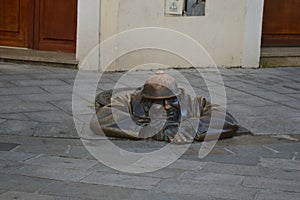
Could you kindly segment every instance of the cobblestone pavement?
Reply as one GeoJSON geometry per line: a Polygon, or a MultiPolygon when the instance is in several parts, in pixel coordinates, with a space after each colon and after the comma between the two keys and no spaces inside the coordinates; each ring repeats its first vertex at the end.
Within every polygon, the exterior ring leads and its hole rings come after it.
{"type": "MultiPolygon", "coordinates": [[[[168,167],[155,172],[142,174],[132,174],[122,173],[109,168],[95,160],[83,146],[75,130],[72,115],[72,91],[77,70],[5,63],[0,63],[0,199],[141,199],[293,199],[299,199],[300,194],[300,147],[299,143],[300,135],[300,86],[299,82],[300,68],[244,69],[220,69],[225,85],[227,97],[228,109],[237,119],[242,126],[252,131],[255,136],[249,135],[241,136],[226,140],[219,141],[211,153],[203,159],[197,158],[201,143],[194,143],[182,157],[168,167]]],[[[196,94],[210,98],[205,82],[192,68],[178,71],[194,86],[196,94]]],[[[115,144],[130,151],[141,151],[151,145],[158,147],[166,144],[162,142],[116,140],[115,144]]],[[[111,89],[124,74],[120,72],[104,74],[98,87],[98,91],[111,89]]],[[[138,71],[133,73],[129,80],[121,83],[128,87],[134,84],[142,84],[152,71],[138,71]]],[[[212,72],[206,69],[202,71],[204,76],[209,77],[212,72]]],[[[220,83],[211,80],[209,84],[217,87],[220,83]]],[[[184,87],[184,83],[178,83],[184,87]]]]}

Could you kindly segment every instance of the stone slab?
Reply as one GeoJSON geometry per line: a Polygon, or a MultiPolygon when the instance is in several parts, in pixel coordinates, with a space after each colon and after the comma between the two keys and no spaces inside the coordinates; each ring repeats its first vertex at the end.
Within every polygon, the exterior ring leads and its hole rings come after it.
{"type": "Polygon", "coordinates": [[[285,159],[269,158],[261,158],[260,163],[261,166],[275,169],[279,169],[294,170],[300,170],[300,161],[296,160],[289,159],[285,159]]]}
{"type": "Polygon", "coordinates": [[[210,173],[225,174],[229,174],[245,176],[268,176],[270,170],[267,168],[260,166],[239,165],[235,164],[226,164],[222,163],[208,162],[203,168],[201,171],[203,173],[210,173]]]}
{"type": "Polygon", "coordinates": [[[36,94],[20,95],[16,96],[26,102],[42,102],[57,101],[61,101],[66,100],[71,101],[72,97],[72,94],[70,93],[65,93],[61,94],[36,94]]]}
{"type": "Polygon", "coordinates": [[[0,81],[0,88],[13,87],[15,86],[11,83],[7,81],[0,81]]]}
{"type": "Polygon", "coordinates": [[[77,182],[83,178],[89,175],[91,172],[90,172],[83,170],[78,170],[61,168],[52,167],[54,168],[44,166],[30,165],[26,164],[21,168],[14,171],[14,174],[17,174],[27,176],[44,178],[65,181],[70,181],[77,182]]]}
{"type": "Polygon", "coordinates": [[[273,178],[253,177],[246,177],[244,183],[243,181],[243,186],[247,187],[252,188],[266,189],[275,191],[294,192],[300,192],[300,184],[299,180],[293,180],[277,179],[273,178]]]}
{"type": "Polygon", "coordinates": [[[47,103],[35,103],[29,102],[20,104],[16,103],[12,102],[14,103],[8,103],[4,105],[2,103],[0,106],[0,113],[4,113],[5,114],[10,113],[14,113],[27,112],[44,111],[57,110],[57,108],[47,103]]]}
{"type": "Polygon", "coordinates": [[[39,194],[46,195],[55,195],[67,197],[70,199],[76,198],[91,199],[107,200],[124,199],[128,199],[134,191],[133,189],[115,187],[100,185],[91,184],[77,183],[69,182],[55,181],[54,183],[45,187],[41,190],[40,189],[39,194]]]}
{"type": "Polygon", "coordinates": [[[45,195],[41,195],[33,193],[19,192],[11,191],[9,191],[0,195],[0,199],[11,200],[19,199],[26,200],[42,200],[40,199],[47,200],[53,200],[57,199],[57,198],[45,195]]]}
{"type": "Polygon", "coordinates": [[[11,114],[7,113],[9,114],[0,114],[0,119],[11,120],[27,121],[29,120],[28,117],[27,117],[22,113],[17,113],[11,114]]]}
{"type": "Polygon", "coordinates": [[[73,86],[65,84],[60,84],[62,85],[50,86],[39,86],[48,92],[53,94],[57,94],[72,93],[73,89],[73,86]]]}
{"type": "Polygon", "coordinates": [[[12,88],[1,88],[0,93],[0,95],[10,95],[27,94],[41,94],[46,92],[39,87],[14,87],[12,88]]]}
{"type": "Polygon", "coordinates": [[[34,157],[38,155],[37,154],[31,153],[18,152],[10,151],[0,151],[0,160],[12,161],[16,161],[21,162],[34,157]]]}
{"type": "Polygon", "coordinates": [[[201,183],[195,184],[194,182],[184,181],[179,181],[172,179],[167,179],[169,180],[164,180],[159,183],[155,188],[156,191],[160,191],[165,193],[178,194],[182,194],[198,196],[202,198],[209,198],[232,199],[243,199],[248,200],[246,199],[252,200],[257,192],[257,190],[252,188],[245,188],[241,186],[233,186],[214,184],[201,183]]]}
{"type": "Polygon", "coordinates": [[[257,200],[281,200],[285,199],[292,200],[299,200],[299,193],[288,192],[272,191],[265,190],[258,193],[257,200]]]}
{"type": "Polygon", "coordinates": [[[30,192],[33,193],[38,191],[43,188],[48,187],[50,183],[54,182],[48,179],[45,179],[33,177],[23,176],[19,175],[7,174],[1,174],[0,172],[0,188],[1,188],[12,191],[30,192]]]}
{"type": "Polygon", "coordinates": [[[45,166],[51,168],[62,168],[67,169],[82,170],[86,170],[98,163],[97,161],[93,160],[76,159],[72,158],[67,158],[55,156],[51,156],[41,155],[41,156],[30,159],[25,161],[26,164],[42,166],[45,166]]]}
{"type": "Polygon", "coordinates": [[[12,161],[5,160],[1,160],[0,165],[0,173],[7,174],[11,174],[13,173],[17,170],[24,166],[24,163],[12,161]]]}
{"type": "Polygon", "coordinates": [[[128,200],[135,200],[139,199],[148,200],[185,200],[219,200],[215,198],[206,197],[202,197],[190,195],[176,194],[164,193],[145,191],[135,191],[130,197],[128,200]]]}
{"type": "Polygon", "coordinates": [[[177,179],[181,181],[193,182],[196,184],[201,183],[214,184],[227,185],[227,186],[231,185],[235,186],[236,185],[240,185],[243,181],[245,177],[243,176],[237,175],[223,174],[207,172],[197,171],[186,171],[177,179]]]}
{"type": "Polygon", "coordinates": [[[66,113],[59,110],[54,110],[56,111],[49,111],[45,112],[45,111],[40,112],[36,112],[24,113],[28,118],[34,121],[43,122],[49,122],[47,123],[56,122],[61,122],[59,123],[69,122],[73,121],[73,119],[71,115],[69,115],[66,113]]]}
{"type": "Polygon", "coordinates": [[[20,144],[12,143],[6,143],[0,142],[0,151],[9,151],[13,149],[19,145],[20,144]]]}
{"type": "Polygon", "coordinates": [[[25,135],[29,136],[33,135],[36,128],[38,124],[38,122],[27,121],[13,120],[8,120],[3,123],[0,124],[0,134],[19,135],[25,135]]]}
{"type": "Polygon", "coordinates": [[[56,85],[61,86],[66,85],[66,83],[60,80],[56,80],[50,79],[52,80],[24,80],[14,81],[14,84],[18,86],[58,86],[56,85]]]}
{"type": "Polygon", "coordinates": [[[74,125],[74,122],[72,121],[63,121],[61,122],[48,123],[44,122],[40,123],[37,125],[33,134],[34,136],[45,137],[51,137],[58,138],[56,137],[67,138],[79,138],[78,134],[74,125]]]}
{"type": "Polygon", "coordinates": [[[148,177],[144,177],[131,175],[115,174],[102,173],[98,172],[95,172],[80,181],[86,183],[104,185],[114,186],[121,187],[137,189],[141,189],[148,190],[152,189],[154,185],[155,185],[162,179],[148,177]]]}

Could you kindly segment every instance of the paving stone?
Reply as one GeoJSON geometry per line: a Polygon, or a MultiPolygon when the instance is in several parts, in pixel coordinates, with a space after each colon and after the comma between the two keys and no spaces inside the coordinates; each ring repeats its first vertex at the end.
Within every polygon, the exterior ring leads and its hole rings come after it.
{"type": "MultiPolygon", "coordinates": [[[[282,117],[277,116],[273,117],[251,117],[247,116],[239,117],[239,123],[244,127],[248,129],[253,133],[258,135],[275,134],[299,134],[300,123],[296,123],[300,120],[300,117],[293,117],[292,113],[291,116],[286,116],[285,119],[287,120],[282,120],[282,117]]],[[[236,115],[236,112],[233,112],[234,115],[236,115]]]]}
{"type": "Polygon", "coordinates": [[[294,200],[299,200],[299,193],[288,192],[272,191],[265,190],[260,192],[259,191],[257,198],[255,199],[260,200],[281,200],[285,199],[294,200]]]}
{"type": "Polygon", "coordinates": [[[55,200],[55,198],[50,196],[45,195],[41,195],[33,193],[17,192],[13,191],[9,191],[5,193],[1,195],[0,194],[0,199],[11,200],[19,199],[26,200],[41,200],[39,199],[48,200],[55,200]]]}
{"type": "Polygon", "coordinates": [[[67,169],[61,168],[59,169],[55,167],[53,168],[45,166],[42,166],[30,165],[27,164],[21,168],[14,171],[14,174],[17,174],[27,176],[44,178],[51,179],[66,181],[72,181],[76,182],[89,175],[91,172],[80,170],[67,169]]]}
{"type": "Polygon", "coordinates": [[[36,156],[37,156],[37,154],[31,153],[18,152],[8,151],[0,151],[0,160],[13,161],[20,161],[18,162],[24,161],[30,158],[32,158],[36,156]]]}
{"type": "Polygon", "coordinates": [[[268,172],[266,177],[277,179],[294,180],[300,180],[300,172],[299,170],[289,169],[277,169],[271,168],[273,169],[268,168],[268,172]]]}
{"type": "Polygon", "coordinates": [[[163,179],[179,177],[184,171],[183,169],[171,168],[173,169],[168,168],[165,168],[152,172],[137,174],[135,175],[138,176],[151,177],[156,178],[163,179]]]}
{"type": "Polygon", "coordinates": [[[260,145],[242,146],[234,146],[226,147],[226,148],[235,153],[239,155],[248,156],[254,155],[259,156],[265,158],[280,158],[291,159],[293,154],[294,153],[288,152],[282,152],[280,151],[280,147],[274,148],[273,146],[273,148],[268,144],[264,145],[260,145]]]}
{"type": "Polygon", "coordinates": [[[90,153],[88,152],[84,146],[76,146],[67,143],[65,144],[58,145],[50,144],[43,144],[39,145],[25,144],[20,145],[17,150],[19,152],[26,152],[31,153],[33,152],[39,154],[44,154],[54,156],[66,157],[71,158],[81,159],[94,160],[94,159],[90,153]]]}
{"type": "Polygon", "coordinates": [[[190,160],[178,159],[180,160],[177,160],[166,168],[169,168],[170,170],[175,169],[192,170],[199,170],[203,168],[203,165],[204,167],[206,163],[204,162],[202,162],[190,160]]]}
{"type": "Polygon", "coordinates": [[[230,164],[245,165],[255,165],[259,163],[259,157],[256,155],[239,156],[237,155],[209,155],[202,159],[203,162],[213,162],[230,164]]]}
{"type": "Polygon", "coordinates": [[[43,188],[43,189],[39,191],[39,194],[46,195],[55,195],[68,197],[70,199],[77,198],[92,199],[107,200],[124,199],[128,199],[130,196],[134,191],[133,189],[115,187],[100,185],[91,184],[77,183],[68,182],[56,181],[56,182],[43,188]]]}
{"type": "MultiPolygon", "coordinates": [[[[38,74],[33,73],[31,74],[30,75],[31,79],[44,80],[54,79],[55,80],[60,79],[64,80],[65,79],[74,79],[76,77],[76,73],[61,73],[63,74],[58,73],[54,73],[38,74]]],[[[20,80],[19,78],[18,80],[20,80]]]]}
{"type": "Polygon", "coordinates": [[[0,93],[0,95],[10,95],[27,94],[41,94],[45,93],[45,91],[38,87],[14,87],[10,88],[1,88],[0,93]]]}
{"type": "Polygon", "coordinates": [[[42,155],[42,156],[31,159],[25,161],[26,164],[36,165],[41,166],[45,166],[51,168],[57,168],[57,169],[61,168],[79,170],[86,170],[99,162],[92,160],[77,159],[71,158],[66,158],[54,156],[50,156],[42,155]]]}
{"type": "MultiPolygon", "coordinates": [[[[293,155],[296,154],[300,153],[300,147],[298,139],[291,136],[290,137],[290,139],[293,139],[291,140],[295,142],[290,143],[286,143],[272,144],[268,144],[267,146],[271,148],[275,149],[283,153],[289,153],[293,155]]],[[[289,136],[289,135],[286,136],[288,136],[287,139],[289,136]]]]}
{"type": "Polygon", "coordinates": [[[72,94],[70,93],[66,93],[62,94],[36,94],[20,95],[16,96],[24,101],[29,102],[42,102],[55,101],[59,101],[66,100],[71,101],[72,99],[72,94]]]}
{"type": "Polygon", "coordinates": [[[15,113],[13,114],[0,114],[0,119],[12,120],[27,121],[30,119],[27,117],[22,113],[15,113]]]}
{"type": "Polygon", "coordinates": [[[71,115],[72,115],[73,111],[72,110],[72,105],[77,106],[77,110],[76,111],[77,113],[86,114],[86,112],[91,113],[91,112],[95,112],[95,109],[93,103],[89,103],[84,100],[80,101],[77,101],[79,105],[75,105],[75,102],[73,101],[51,101],[51,103],[59,108],[64,111],[71,115]],[[87,108],[85,107],[88,106],[87,108]],[[88,108],[88,112],[87,110],[88,108]]]}
{"type": "Polygon", "coordinates": [[[9,151],[13,149],[19,145],[20,144],[12,143],[6,143],[0,142],[0,151],[9,151]]]}
{"type": "Polygon", "coordinates": [[[13,103],[20,104],[23,102],[15,96],[1,96],[0,99],[0,103],[2,104],[13,103]]]}
{"type": "Polygon", "coordinates": [[[66,85],[66,83],[60,80],[21,80],[19,81],[14,81],[14,85],[15,84],[19,86],[61,86],[66,85]]]}
{"type": "Polygon", "coordinates": [[[208,162],[203,168],[201,171],[203,173],[212,173],[229,174],[245,176],[268,176],[270,170],[267,168],[260,166],[254,166],[242,165],[230,164],[218,163],[208,162]]]}
{"type": "Polygon", "coordinates": [[[41,86],[41,88],[42,88],[50,93],[54,94],[67,93],[72,93],[73,89],[73,86],[69,85],[64,84],[66,85],[52,86],[41,86]]]}
{"type": "Polygon", "coordinates": [[[19,75],[14,72],[14,74],[12,75],[0,75],[0,81],[7,81],[22,80],[26,80],[30,79],[30,77],[25,75],[19,75]]]}
{"type": "Polygon", "coordinates": [[[276,168],[280,169],[293,170],[300,170],[300,161],[296,160],[281,159],[271,158],[261,158],[260,163],[261,166],[276,169],[276,168]]]}
{"type": "Polygon", "coordinates": [[[164,180],[159,183],[155,188],[155,191],[160,191],[165,193],[178,194],[183,194],[190,195],[199,196],[203,198],[210,198],[233,199],[254,199],[254,197],[257,192],[257,190],[252,188],[245,188],[241,186],[232,186],[215,184],[199,183],[195,184],[194,182],[184,181],[179,181],[171,179],[167,179],[169,180],[164,180]]]}
{"type": "Polygon", "coordinates": [[[181,199],[188,200],[212,200],[212,199],[216,200],[216,198],[204,197],[195,196],[189,195],[175,194],[165,193],[161,193],[145,191],[135,191],[128,200],[134,200],[138,199],[149,200],[183,200],[181,199]]]}
{"type": "Polygon", "coordinates": [[[0,172],[0,187],[7,190],[14,191],[30,192],[33,193],[41,189],[50,186],[48,185],[54,181],[48,180],[50,179],[45,179],[33,177],[23,176],[19,175],[7,174],[1,174],[0,172]]]}
{"type": "Polygon", "coordinates": [[[221,174],[206,172],[205,173],[197,171],[186,171],[188,172],[184,172],[178,179],[184,181],[189,181],[197,183],[217,184],[234,185],[240,185],[243,181],[245,177],[244,176],[236,175],[225,174],[221,174]]]}
{"type": "Polygon", "coordinates": [[[141,189],[149,190],[150,189],[160,181],[162,179],[148,177],[144,177],[131,175],[116,174],[112,174],[97,172],[93,173],[80,181],[84,183],[89,183],[102,185],[106,185],[122,187],[128,188],[141,189]]]}
{"type": "Polygon", "coordinates": [[[11,83],[6,81],[0,81],[0,88],[13,87],[15,86],[11,83]]]}
{"type": "Polygon", "coordinates": [[[1,160],[0,165],[0,173],[9,174],[13,173],[14,172],[18,169],[19,169],[24,166],[24,163],[16,162],[15,161],[1,160]]]}
{"type": "Polygon", "coordinates": [[[61,121],[63,122],[51,123],[45,123],[47,122],[39,123],[36,127],[33,135],[35,136],[44,137],[53,137],[72,138],[79,138],[79,136],[74,125],[74,122],[72,121],[61,121]]]}
{"type": "Polygon", "coordinates": [[[0,194],[1,194],[7,191],[7,190],[0,188],[0,194]]]}
{"type": "Polygon", "coordinates": [[[8,114],[9,113],[16,113],[27,112],[31,112],[44,111],[57,110],[57,108],[47,103],[33,103],[29,102],[20,104],[14,102],[12,103],[8,103],[4,105],[2,104],[0,104],[0,113],[8,114]]]}
{"type": "Polygon", "coordinates": [[[300,184],[299,180],[288,180],[271,178],[253,177],[246,177],[244,183],[243,181],[243,186],[253,188],[267,189],[277,191],[296,192],[300,193],[300,184]]]}
{"type": "Polygon", "coordinates": [[[38,124],[37,122],[26,121],[14,120],[8,120],[3,123],[0,124],[0,134],[19,135],[25,135],[29,136],[33,135],[34,132],[38,124]]]}
{"type": "Polygon", "coordinates": [[[44,112],[46,111],[40,112],[36,112],[24,113],[28,118],[34,121],[43,122],[50,122],[48,123],[59,122],[63,123],[66,122],[73,122],[73,117],[69,115],[64,112],[57,110],[55,111],[50,111],[44,112]]]}

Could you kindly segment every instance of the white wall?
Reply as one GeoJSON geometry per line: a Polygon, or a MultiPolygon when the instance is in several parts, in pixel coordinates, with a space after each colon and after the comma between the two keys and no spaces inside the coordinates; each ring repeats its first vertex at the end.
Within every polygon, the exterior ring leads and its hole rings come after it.
{"type": "MultiPolygon", "coordinates": [[[[261,27],[263,0],[206,0],[206,16],[189,17],[185,16],[168,16],[164,14],[164,0],[79,0],[78,23],[77,58],[81,63],[80,68],[87,69],[98,69],[99,65],[99,49],[94,49],[88,63],[82,62],[89,52],[101,42],[114,35],[133,28],[150,27],[159,27],[173,29],[188,35],[194,39],[206,49],[218,66],[235,67],[241,66],[246,67],[258,67],[260,50],[261,27]]],[[[137,65],[141,65],[150,62],[162,63],[171,67],[190,67],[190,64],[177,56],[163,51],[143,50],[130,53],[119,58],[111,66],[108,70],[127,70],[137,65]]]]}
{"type": "Polygon", "coordinates": [[[254,68],[259,67],[260,54],[261,46],[262,26],[263,10],[264,0],[246,0],[245,21],[244,38],[243,47],[242,62],[242,66],[246,68],[254,68]]]}
{"type": "MultiPolygon", "coordinates": [[[[164,0],[102,0],[101,19],[101,42],[114,34],[134,28],[149,27],[161,27],[173,29],[181,32],[191,37],[201,44],[206,49],[218,66],[226,66],[233,67],[242,65],[242,59],[245,15],[245,0],[207,0],[206,5],[206,16],[191,17],[183,16],[165,16],[164,11],[164,0]]],[[[172,67],[190,67],[187,63],[180,59],[168,54],[163,54],[159,52],[153,52],[152,54],[148,52],[135,52],[123,57],[116,61],[114,66],[110,68],[113,70],[128,69],[135,65],[143,64],[146,61],[142,59],[154,60],[158,62],[170,65],[172,67]]]]}
{"type": "Polygon", "coordinates": [[[77,34],[77,41],[76,58],[79,62],[79,68],[82,68],[91,70],[98,69],[99,61],[99,52],[96,48],[92,55],[93,59],[89,59],[89,64],[83,62],[88,55],[100,42],[100,0],[78,0],[78,11],[77,34]]]}

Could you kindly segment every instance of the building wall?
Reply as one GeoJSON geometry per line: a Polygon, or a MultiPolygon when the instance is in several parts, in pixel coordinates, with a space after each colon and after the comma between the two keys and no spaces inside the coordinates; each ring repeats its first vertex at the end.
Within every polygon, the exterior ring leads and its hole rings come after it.
{"type": "MultiPolygon", "coordinates": [[[[88,9],[79,4],[79,24],[77,56],[81,62],[81,68],[88,69],[98,69],[99,49],[95,48],[88,59],[91,64],[87,64],[82,60],[87,56],[87,52],[96,47],[97,40],[103,42],[113,35],[136,28],[151,27],[158,27],[172,29],[183,33],[191,37],[203,46],[218,66],[233,67],[245,66],[246,67],[258,67],[260,48],[261,25],[263,0],[206,0],[206,16],[169,16],[164,14],[165,0],[101,0],[101,7],[92,0],[78,0],[90,8],[88,9]],[[100,38],[97,38],[94,32],[100,24],[100,38]],[[91,18],[97,18],[97,7],[100,11],[100,18],[96,19],[91,18]],[[93,35],[87,37],[86,33],[93,35]]],[[[161,63],[173,67],[191,67],[189,63],[171,53],[149,49],[131,52],[117,59],[109,68],[109,70],[128,70],[135,66],[151,62],[156,63],[161,63]]],[[[209,65],[204,63],[199,68],[209,65]]],[[[100,57],[104,54],[100,52],[100,57]]]]}

